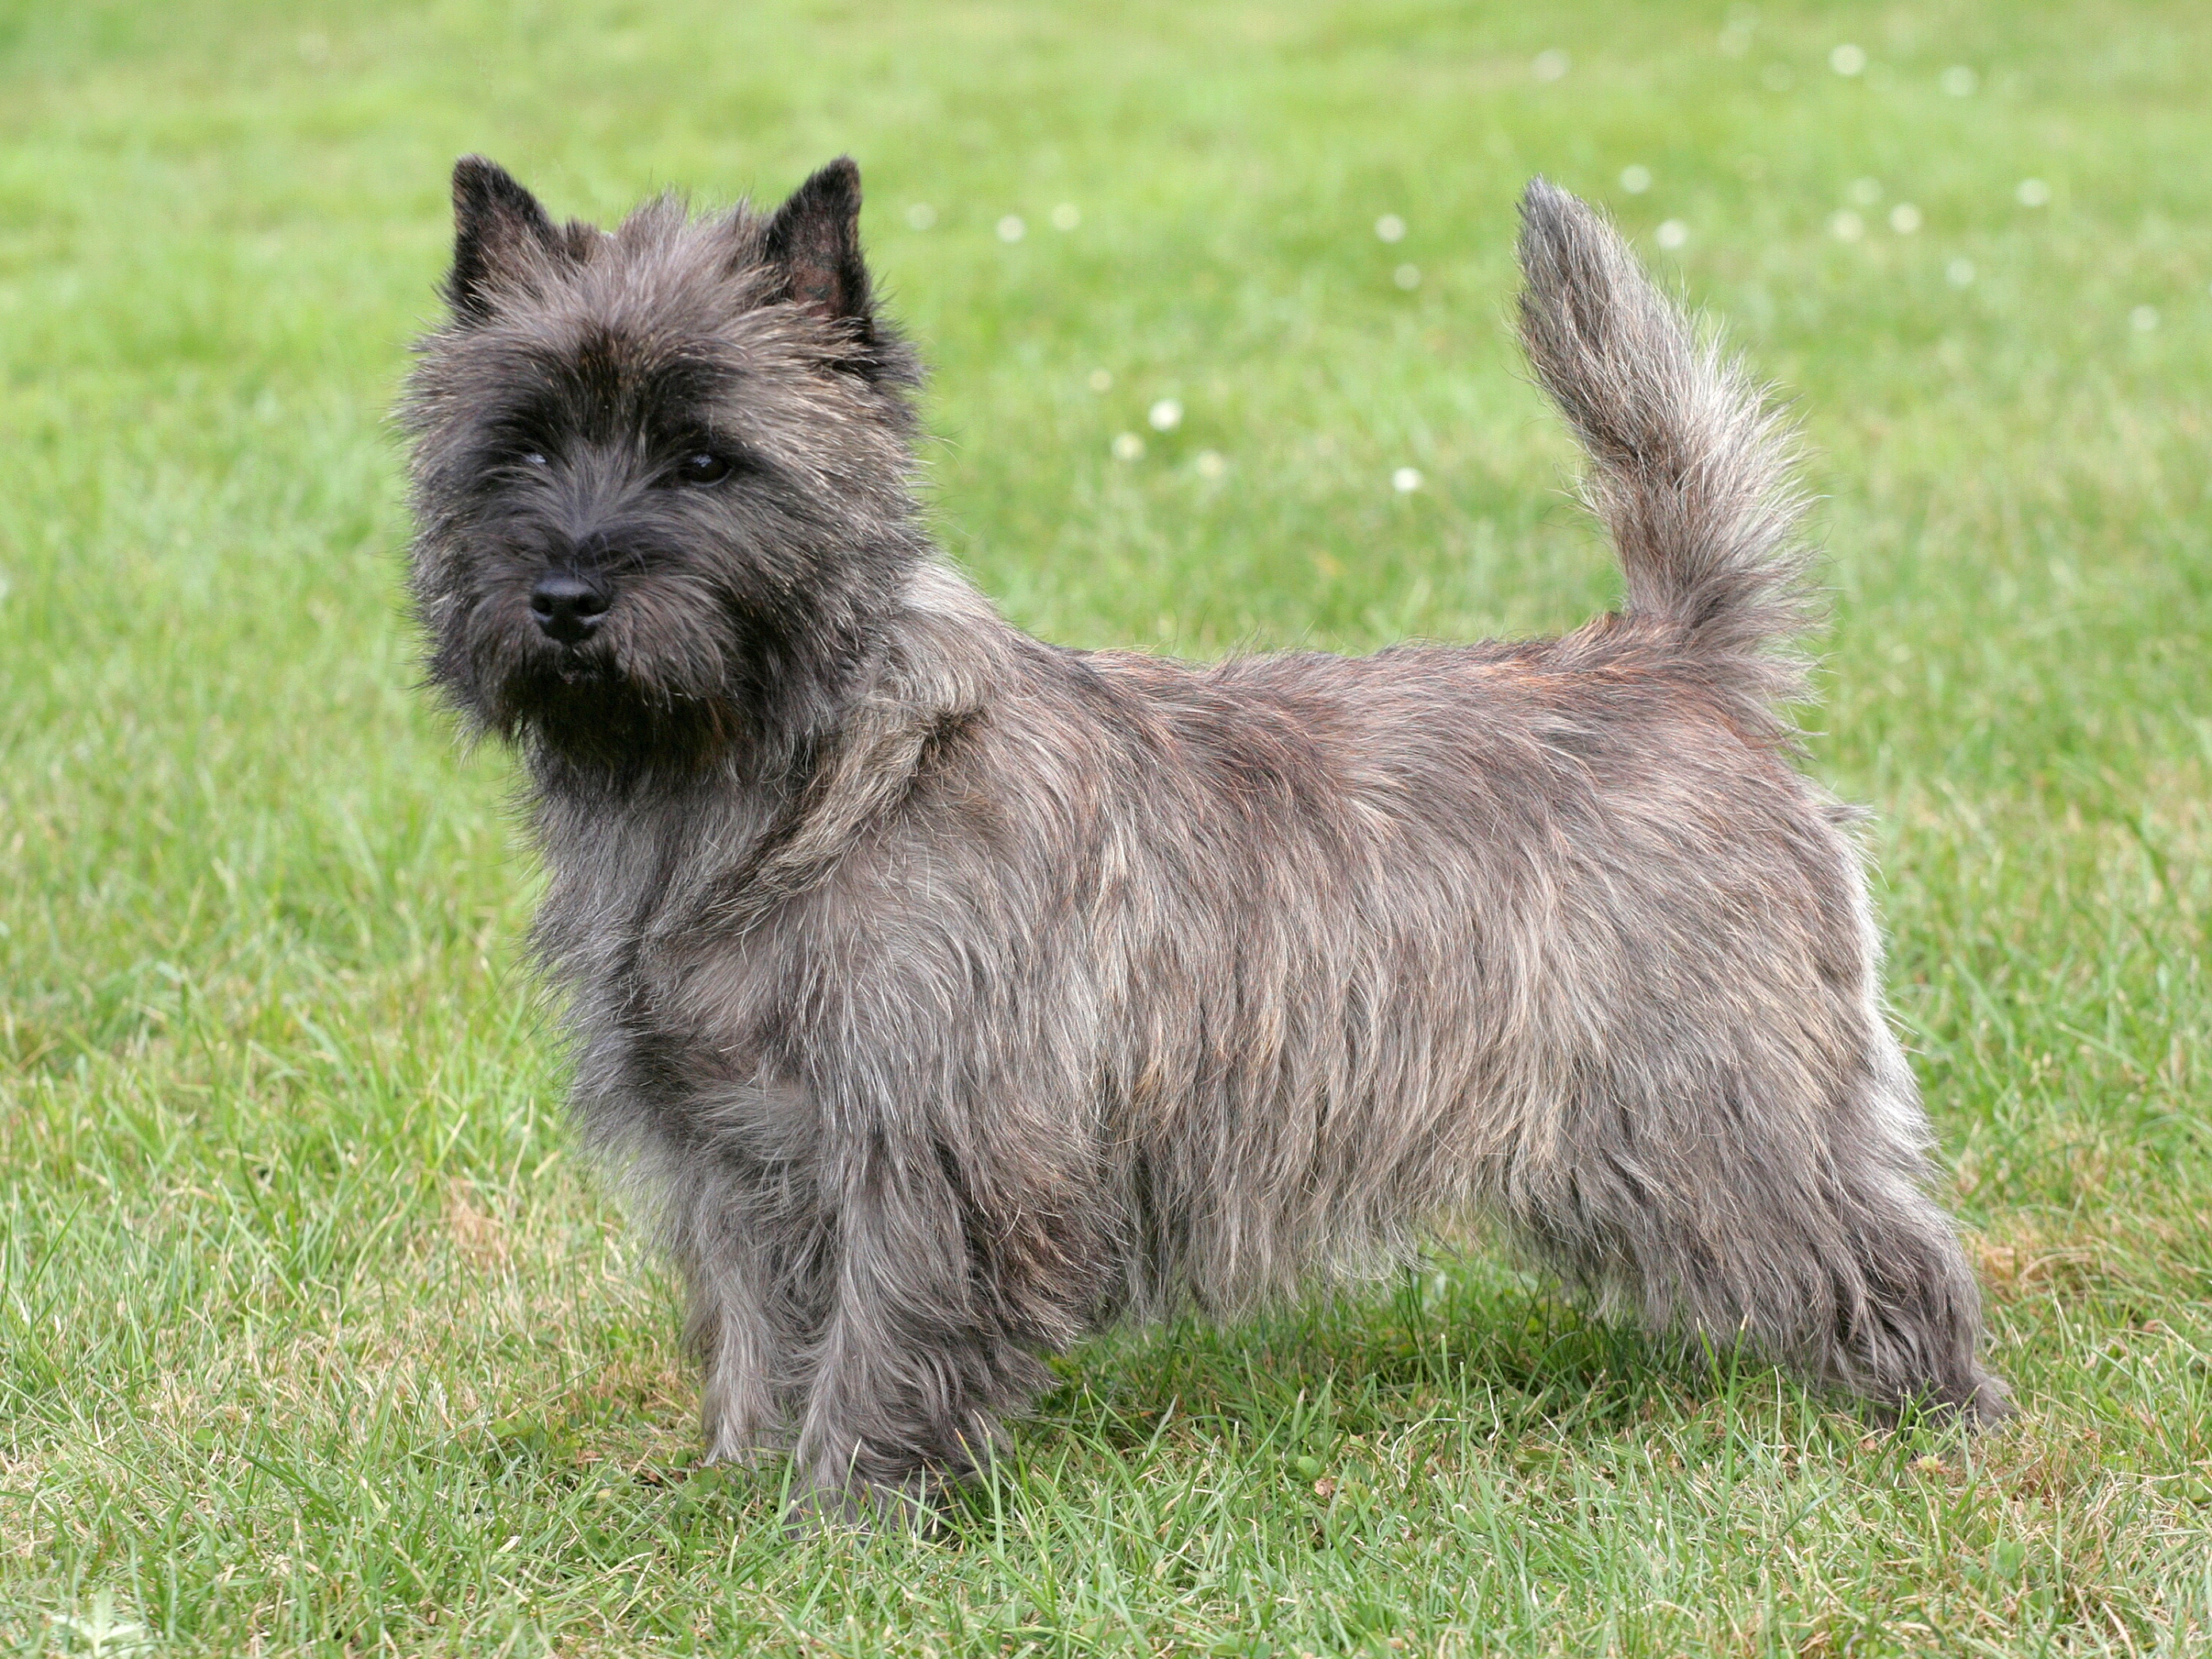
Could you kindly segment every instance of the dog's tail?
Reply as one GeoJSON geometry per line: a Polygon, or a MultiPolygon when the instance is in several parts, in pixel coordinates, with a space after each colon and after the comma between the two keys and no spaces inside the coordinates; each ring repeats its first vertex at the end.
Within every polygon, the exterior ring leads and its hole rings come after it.
{"type": "Polygon", "coordinates": [[[1619,234],[1589,205],[1539,178],[1523,195],[1519,255],[1527,283],[1520,301],[1521,333],[1531,366],[1589,453],[1583,498],[1608,529],[1626,571],[1629,616],[1674,623],[1683,647],[1717,678],[1716,689],[1770,708],[1802,696],[1804,663],[1790,646],[1816,619],[1807,579],[1809,556],[1796,533],[1806,501],[1790,476],[1796,453],[1790,432],[1738,365],[1698,336],[1689,318],[1656,289],[1619,234]]]}

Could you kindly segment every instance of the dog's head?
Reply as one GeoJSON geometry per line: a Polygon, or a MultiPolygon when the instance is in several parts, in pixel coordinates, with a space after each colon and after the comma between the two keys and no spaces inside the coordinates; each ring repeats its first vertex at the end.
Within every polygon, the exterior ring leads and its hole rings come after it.
{"type": "Polygon", "coordinates": [[[800,734],[835,710],[921,546],[909,484],[915,358],[875,313],[857,235],[859,173],[848,159],[824,167],[769,216],[745,208],[698,219],[670,198],[644,204],[612,230],[552,222],[530,192],[489,161],[468,157],[453,176],[457,235],[446,324],[425,338],[402,413],[412,440],[413,598],[429,641],[431,678],[480,726],[572,763],[628,769],[691,767],[771,732],[800,734]]]}

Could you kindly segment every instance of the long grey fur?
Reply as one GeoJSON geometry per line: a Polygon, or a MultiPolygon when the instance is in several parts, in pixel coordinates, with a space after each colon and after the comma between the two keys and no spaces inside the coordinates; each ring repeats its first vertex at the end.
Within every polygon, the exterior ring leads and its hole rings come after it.
{"type": "Polygon", "coordinates": [[[827,167],[772,217],[650,204],[613,232],[554,225],[503,172],[471,159],[458,172],[453,319],[426,342],[405,414],[415,436],[416,594],[436,680],[465,714],[520,748],[550,879],[537,940],[568,1003],[576,1109],[591,1142],[624,1169],[688,1283],[711,1455],[792,1448],[814,1503],[860,1513],[965,1473],[1046,1378],[1040,1358],[1111,1322],[1194,1310],[1221,1319],[1389,1268],[1455,1218],[1490,1217],[1548,1268],[1656,1333],[1750,1347],[1873,1401],[2002,1415],[2004,1390],[1978,1363],[1978,1297],[1951,1222],[1925,1193],[1930,1132],[1880,996],[1880,948],[1850,812],[1797,769],[1782,702],[1803,695],[1795,643],[1809,615],[1788,440],[1753,387],[1652,286],[1596,214],[1540,180],[1523,200],[1522,325],[1530,362],[1590,454],[1587,492],[1627,571],[1626,607],[1559,640],[1237,658],[1208,665],[1048,647],[1013,629],[927,543],[910,489],[913,360],[869,299],[850,162],[827,167]],[[586,646],[542,638],[523,600],[546,569],[583,570],[615,597],[586,646]],[[690,441],[744,462],[710,489],[678,489],[666,459],[690,441]]]}

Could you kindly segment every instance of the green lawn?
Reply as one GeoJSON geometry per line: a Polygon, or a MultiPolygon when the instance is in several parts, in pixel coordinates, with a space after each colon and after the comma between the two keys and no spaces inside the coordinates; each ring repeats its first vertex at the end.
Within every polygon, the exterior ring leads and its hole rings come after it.
{"type": "Polygon", "coordinates": [[[426,0],[418,5],[3,0],[0,24],[0,1652],[44,1653],[2200,1653],[2212,1651],[2212,9],[2196,0],[1801,6],[1364,3],[1149,7],[426,0]],[[841,149],[863,164],[875,267],[929,353],[935,510],[951,551],[1022,624],[1061,641],[1190,652],[1560,629],[1610,602],[1613,563],[1562,492],[1572,455],[1510,346],[1511,203],[1537,170],[1594,198],[1794,396],[1812,439],[1835,611],[1812,764],[1875,811],[1892,971],[2022,1414],[1979,1443],[1875,1425],[1754,1365],[1684,1369],[1478,1254],[1352,1303],[1251,1328],[1139,1334],[1090,1346],[939,1541],[786,1540],[773,1477],[688,1475],[694,1398],[665,1280],[578,1156],[560,1115],[561,1065],[519,945],[536,881],[497,753],[464,754],[422,697],[398,592],[406,528],[388,406],[444,263],[450,161],[478,148],[512,165],[559,212],[605,216],[654,188],[775,195],[841,149]]]}

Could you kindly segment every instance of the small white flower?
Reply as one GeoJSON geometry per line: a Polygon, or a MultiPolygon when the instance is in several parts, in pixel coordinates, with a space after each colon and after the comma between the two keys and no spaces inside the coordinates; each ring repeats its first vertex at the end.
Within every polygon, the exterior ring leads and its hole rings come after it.
{"type": "Polygon", "coordinates": [[[1857,213],[1842,209],[1830,216],[1829,228],[1832,234],[1838,240],[1847,242],[1856,242],[1863,235],[1865,228],[1863,220],[1857,213]]]}
{"type": "Polygon", "coordinates": [[[1689,237],[1689,229],[1685,222],[1678,219],[1668,219],[1661,222],[1655,230],[1655,240],[1659,247],[1668,250],[1679,249],[1686,244],[1689,237]]]}
{"type": "Polygon", "coordinates": [[[1854,204],[1862,207],[1871,207],[1881,200],[1884,190],[1880,181],[1870,177],[1863,177],[1853,181],[1848,188],[1847,194],[1854,204]]]}
{"type": "Polygon", "coordinates": [[[1532,63],[1531,70],[1534,79],[1540,82],[1553,82],[1560,80],[1568,73],[1571,67],[1571,58],[1565,51],[1552,47],[1538,53],[1532,63]]]}
{"type": "Polygon", "coordinates": [[[2160,314],[2156,308],[2146,304],[2134,307],[2130,313],[2130,325],[2137,332],[2148,332],[2154,331],[2159,326],[2160,314]]]}
{"type": "Polygon", "coordinates": [[[1163,398],[1152,404],[1147,414],[1148,423],[1156,430],[1164,432],[1174,430],[1182,423],[1184,410],[1179,401],[1172,398],[1163,398]]]}
{"type": "Polygon", "coordinates": [[[933,206],[927,203],[915,203],[906,210],[905,219],[909,228],[917,231],[927,231],[937,222],[938,214],[933,206]]]}
{"type": "Polygon", "coordinates": [[[1407,263],[1398,265],[1393,272],[1393,281],[1400,289],[1409,291],[1418,289],[1421,281],[1421,273],[1418,266],[1407,263]]]}
{"type": "Polygon", "coordinates": [[[1978,74],[1972,67],[1961,64],[1951,66],[1944,70],[1939,78],[1940,89],[1951,96],[1962,98],[1971,96],[1978,88],[1979,82],[1978,74]]]}
{"type": "Polygon", "coordinates": [[[1402,240],[1407,233],[1406,222],[1395,213],[1386,213],[1375,221],[1374,232],[1377,238],[1386,243],[1394,244],[1402,240]]]}
{"type": "Polygon", "coordinates": [[[1835,46],[1828,56],[1831,69],[1839,76],[1849,77],[1860,75],[1867,68],[1868,56],[1864,50],[1855,44],[1844,43],[1835,46]]]}
{"type": "Polygon", "coordinates": [[[1620,183],[1624,191],[1631,194],[1642,194],[1650,189],[1652,182],[1652,173],[1649,168],[1640,164],[1632,164],[1622,170],[1620,175],[1620,183]]]}
{"type": "Polygon", "coordinates": [[[1888,222],[1893,231],[1900,234],[1911,234],[1918,231],[1923,222],[1923,216],[1916,205],[1909,203],[1899,203],[1893,208],[1888,216],[1888,222]]]}
{"type": "Polygon", "coordinates": [[[1220,478],[1226,471],[1226,459],[1217,451],[1207,449],[1200,451],[1194,459],[1194,468],[1201,477],[1210,480],[1220,478]]]}
{"type": "Polygon", "coordinates": [[[1960,256],[1950,260],[1945,269],[1946,280],[1953,287],[1963,289],[1972,285],[1977,276],[1976,267],[1972,260],[1960,256]]]}
{"type": "Polygon", "coordinates": [[[2031,208],[2039,208],[2047,204],[2051,198],[2051,189],[2046,182],[2037,177],[2021,179],[2015,188],[2015,198],[2021,205],[2031,208]]]}
{"type": "Polygon", "coordinates": [[[1025,222],[1018,216],[1010,214],[1002,217],[997,223],[996,233],[1001,241],[1011,245],[1020,241],[1026,234],[1025,222]]]}
{"type": "Polygon", "coordinates": [[[1390,481],[1394,490],[1403,495],[1419,490],[1424,482],[1422,474],[1413,466],[1401,466],[1393,471],[1390,481]]]}
{"type": "Polygon", "coordinates": [[[1081,223],[1081,212],[1076,204],[1064,202],[1055,206],[1051,211],[1050,221],[1054,228],[1063,232],[1072,231],[1081,223]]]}
{"type": "Polygon", "coordinates": [[[1102,394],[1111,388],[1114,378],[1110,371],[1103,368],[1098,368],[1090,373],[1087,382],[1091,390],[1102,394]]]}
{"type": "Polygon", "coordinates": [[[1141,437],[1132,432],[1124,432],[1118,434],[1112,441],[1110,447],[1114,459],[1123,462],[1133,462],[1142,458],[1146,447],[1141,437]]]}

